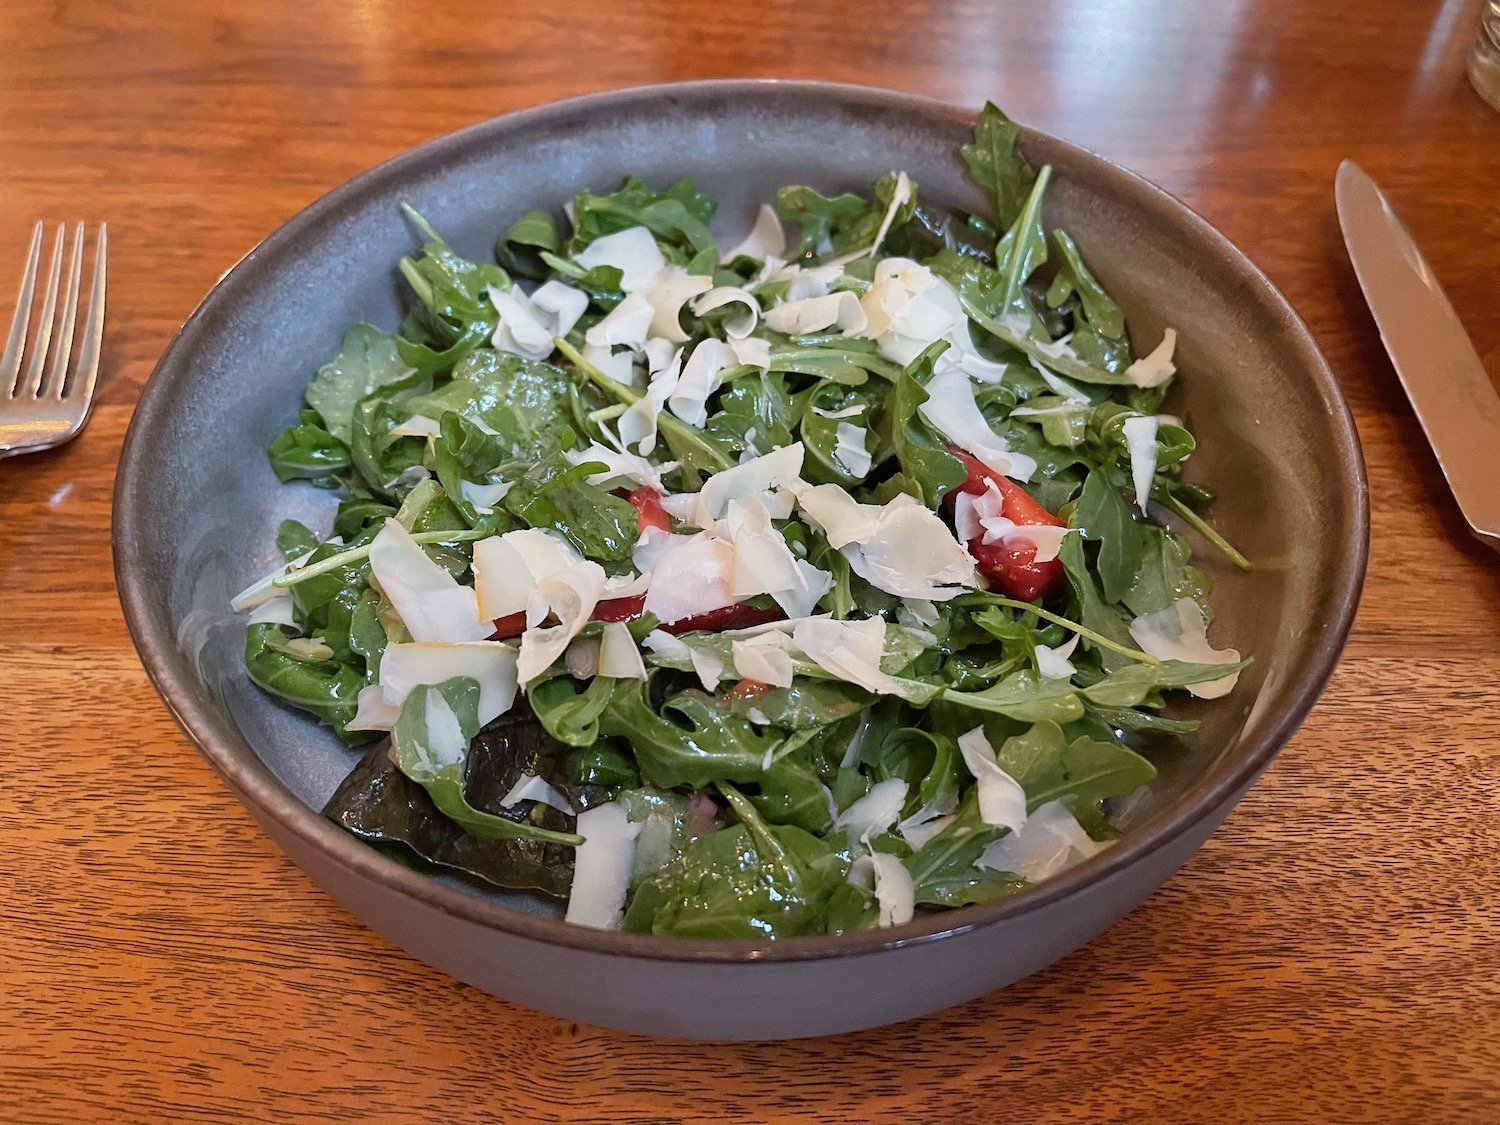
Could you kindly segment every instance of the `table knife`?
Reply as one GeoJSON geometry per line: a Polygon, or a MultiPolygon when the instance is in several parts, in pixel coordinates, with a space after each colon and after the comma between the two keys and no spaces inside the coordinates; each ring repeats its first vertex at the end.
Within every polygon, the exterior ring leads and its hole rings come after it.
{"type": "Polygon", "coordinates": [[[1500,400],[1462,324],[1397,212],[1373,180],[1352,160],[1344,160],[1337,171],[1335,190],[1337,211],[1348,253],[1385,347],[1452,492],[1474,536],[1500,551],[1500,400]]]}

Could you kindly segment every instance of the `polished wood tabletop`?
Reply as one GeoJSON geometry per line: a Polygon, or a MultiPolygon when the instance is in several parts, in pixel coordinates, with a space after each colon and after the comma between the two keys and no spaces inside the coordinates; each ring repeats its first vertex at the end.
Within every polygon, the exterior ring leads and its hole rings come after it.
{"type": "Polygon", "coordinates": [[[1500,118],[1467,87],[1463,60],[1477,29],[1480,0],[951,0],[464,4],[411,0],[6,0],[0,7],[0,280],[10,285],[35,218],[107,220],[111,229],[110,298],[99,403],[87,431],[67,447],[0,464],[0,1120],[21,1122],[226,1120],[600,1122],[1497,1122],[1500,1107],[1500,560],[1469,538],[1381,347],[1340,242],[1331,189],[1338,161],[1351,155],[1389,189],[1496,376],[1500,369],[1500,118]],[[520,1009],[439,975],[358,924],[269,842],[173,723],[136,659],[114,593],[109,544],[114,467],[133,406],[170,337],[221,273],[294,212],[357,172],[424,140],[496,114],[598,89],[715,76],[805,77],[883,85],[977,108],[985,101],[1142,172],[1215,223],[1269,275],[1309,324],[1352,405],[1368,463],[1373,524],[1366,595],[1342,663],[1312,715],[1205,849],[1143,906],[1071,957],[999,994],[901,1026],[786,1045],[688,1045],[608,1032],[520,1009]]]}

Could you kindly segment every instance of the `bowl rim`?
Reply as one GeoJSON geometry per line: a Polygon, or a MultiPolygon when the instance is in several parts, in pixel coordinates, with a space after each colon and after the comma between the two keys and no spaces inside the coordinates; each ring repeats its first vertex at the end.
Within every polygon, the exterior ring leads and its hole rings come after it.
{"type": "Polygon", "coordinates": [[[618,109],[663,99],[797,97],[864,109],[914,112],[936,121],[972,127],[977,113],[936,99],[876,87],[794,79],[710,79],[619,88],[547,103],[489,118],[407,149],[330,190],[276,228],[219,280],[174,334],[140,396],[121,449],[113,498],[111,534],[116,586],[127,626],[149,678],[178,725],[242,802],[349,874],[380,883],[431,908],[509,936],[601,955],[669,962],[728,964],[805,961],[866,955],[934,942],[1015,919],[1119,874],[1209,819],[1257,776],[1302,723],[1335,669],[1355,617],[1368,561],[1369,519],[1366,471],[1356,427],[1337,381],[1302,319],[1268,277],[1224,235],[1176,197],[1109,159],[1043,131],[1022,127],[1020,141],[1043,140],[1071,158],[1097,163],[1100,172],[1131,194],[1132,203],[1169,217],[1212,245],[1284,324],[1299,364],[1310,373],[1334,441],[1332,451],[1346,485],[1346,518],[1337,531],[1337,562],[1329,599],[1330,619],[1288,683],[1274,721],[1253,741],[1242,741],[1167,808],[1112,847],[1054,878],[1008,897],[928,915],[891,929],[763,941],[696,939],[596,930],[516,909],[483,892],[464,890],[403,865],[337,826],[294,796],[253,751],[239,752],[219,726],[228,721],[212,704],[181,652],[163,607],[153,604],[132,577],[143,567],[142,546],[130,532],[148,501],[146,436],[169,421],[169,388],[192,372],[183,360],[241,286],[254,284],[303,233],[360,197],[433,162],[459,156],[515,127],[561,122],[602,109],[618,109]]]}

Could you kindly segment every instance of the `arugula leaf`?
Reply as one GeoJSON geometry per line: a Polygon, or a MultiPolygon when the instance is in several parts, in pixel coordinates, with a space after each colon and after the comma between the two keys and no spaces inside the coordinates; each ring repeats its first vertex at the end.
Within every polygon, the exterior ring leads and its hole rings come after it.
{"type": "Polygon", "coordinates": [[[991,687],[980,691],[964,692],[946,688],[941,695],[945,701],[1023,721],[1053,720],[1057,722],[1070,722],[1082,717],[1084,713],[1083,704],[1068,680],[1042,678],[1029,667],[1009,675],[991,687]]]}
{"type": "Polygon", "coordinates": [[[1202,664],[1168,660],[1152,665],[1138,664],[1119,669],[1089,687],[1082,689],[1082,694],[1088,702],[1107,708],[1135,708],[1163,689],[1181,688],[1218,679],[1244,669],[1252,662],[1247,659],[1227,664],[1202,664]]]}
{"type": "Polygon", "coordinates": [[[775,209],[781,220],[795,224],[802,230],[797,253],[803,258],[834,252],[834,234],[840,233],[873,209],[868,201],[856,194],[846,193],[829,199],[805,184],[779,187],[775,200],[775,209]]]}
{"type": "Polygon", "coordinates": [[[1106,337],[1115,340],[1123,340],[1125,329],[1123,313],[1086,266],[1076,244],[1066,232],[1055,228],[1053,237],[1062,259],[1053,280],[1046,293],[1046,304],[1052,308],[1059,308],[1075,293],[1091,326],[1106,337]]]}
{"type": "Polygon", "coordinates": [[[716,208],[715,200],[697,192],[693,179],[684,177],[661,193],[654,192],[634,176],[627,176],[621,188],[611,195],[597,196],[585,190],[575,197],[573,213],[575,232],[569,248],[575,254],[600,236],[644,225],[669,246],[695,254],[716,247],[707,225],[716,208]]]}
{"type": "Polygon", "coordinates": [[[893,450],[903,477],[903,489],[934,510],[946,494],[959,486],[967,476],[963,463],[947,451],[947,445],[918,414],[919,407],[930,398],[923,387],[932,378],[935,361],[948,347],[947,341],[937,341],[921,353],[902,372],[885,402],[877,423],[883,444],[893,450]]]}
{"type": "Polygon", "coordinates": [[[601,733],[625,739],[633,746],[642,777],[650,785],[667,790],[681,786],[701,788],[718,781],[753,782],[762,779],[765,756],[777,746],[781,736],[772,730],[762,731],[744,718],[716,707],[712,699],[700,692],[684,691],[673,697],[671,718],[657,713],[650,704],[647,692],[659,673],[648,680],[618,680],[609,705],[600,716],[601,733]]]}
{"type": "Polygon", "coordinates": [[[1072,525],[1079,528],[1084,538],[1100,544],[1096,566],[1105,601],[1118,603],[1137,581],[1149,546],[1147,527],[1137,523],[1118,489],[1100,471],[1089,472],[1071,519],[1072,525]]]}
{"type": "Polygon", "coordinates": [[[628,501],[587,483],[586,478],[605,469],[595,461],[572,467],[556,456],[536,465],[514,483],[502,502],[508,511],[534,528],[549,528],[561,533],[583,556],[605,562],[628,560],[640,534],[636,510],[628,501]]]}
{"type": "MultiPolygon", "coordinates": [[[[1075,605],[1068,614],[1089,629],[1125,648],[1133,650],[1134,646],[1125,617],[1102,597],[1086,563],[1080,536],[1068,535],[1063,537],[1058,556],[1074,594],[1075,605]]],[[[1132,658],[1086,641],[1099,655],[1105,670],[1109,671],[1135,662],[1132,658]]]]}
{"type": "MultiPolygon", "coordinates": [[[[295,633],[287,627],[270,623],[256,623],[249,626],[246,640],[245,663],[252,681],[265,691],[331,724],[343,736],[343,725],[355,717],[357,692],[365,686],[365,678],[346,662],[311,659],[288,650],[286,642],[295,639],[295,633]]],[[[359,735],[350,739],[362,739],[369,736],[359,735]]]]}
{"type": "Polygon", "coordinates": [[[352,458],[347,445],[321,426],[319,413],[312,410],[302,410],[298,424],[285,429],[267,446],[267,454],[273,471],[281,482],[304,478],[320,488],[337,488],[343,485],[342,474],[352,466],[352,458]]]}
{"type": "Polygon", "coordinates": [[[562,675],[531,684],[528,689],[528,701],[547,733],[560,742],[572,747],[589,747],[597,741],[600,731],[600,716],[609,702],[615,687],[615,679],[597,675],[581,693],[571,675],[562,675]]]}
{"type": "Polygon", "coordinates": [[[576,834],[545,829],[535,825],[486,812],[471,805],[466,792],[465,777],[470,743],[479,732],[477,712],[480,685],[469,677],[454,677],[436,685],[416,688],[409,694],[391,731],[391,755],[403,774],[423,787],[437,809],[471,835],[481,837],[519,838],[577,846],[584,840],[576,834]],[[453,730],[462,734],[461,743],[457,748],[446,741],[453,730]]]}
{"type": "Polygon", "coordinates": [[[536,280],[545,280],[548,275],[548,267],[537,252],[544,250],[555,254],[559,251],[561,244],[555,220],[551,213],[540,209],[529,211],[504,231],[496,243],[495,254],[500,264],[512,274],[536,280]]]}
{"type": "Polygon", "coordinates": [[[996,258],[1000,285],[998,291],[990,295],[990,306],[1002,320],[1013,315],[1022,316],[1033,325],[1032,332],[1037,333],[1038,318],[1025,290],[1025,282],[1049,258],[1042,221],[1042,200],[1051,175],[1051,166],[1045,166],[1038,175],[1021,211],[997,245],[996,258]]]}
{"type": "Polygon", "coordinates": [[[961,147],[960,151],[974,180],[989,196],[996,224],[1001,230],[1010,227],[1020,213],[1036,179],[1036,171],[1014,148],[1020,127],[992,103],[986,102],[976,125],[974,142],[961,147]]]}
{"type": "Polygon", "coordinates": [[[1029,812],[1048,802],[1072,796],[1079,810],[1096,805],[1103,799],[1128,795],[1155,777],[1156,772],[1151,763],[1122,744],[1083,737],[1068,741],[1058,723],[1039,720],[1027,733],[1006,739],[997,751],[998,764],[1025,789],[1029,812]]]}
{"type": "Polygon", "coordinates": [[[406,379],[414,370],[397,353],[396,338],[366,323],[356,323],[346,332],[338,354],[319,370],[305,391],[306,402],[321,416],[326,431],[339,442],[347,446],[351,439],[352,417],[357,404],[382,389],[406,379]]]}
{"type": "Polygon", "coordinates": [[[975,867],[975,862],[988,845],[1007,831],[987,824],[979,816],[977,789],[971,788],[951,821],[904,862],[912,876],[916,903],[953,907],[981,902],[1022,889],[1027,884],[1009,874],[975,867]]]}

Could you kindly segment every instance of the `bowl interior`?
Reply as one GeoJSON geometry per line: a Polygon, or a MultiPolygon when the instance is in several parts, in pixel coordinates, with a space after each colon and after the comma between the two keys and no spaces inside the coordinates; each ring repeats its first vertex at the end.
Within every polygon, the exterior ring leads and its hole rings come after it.
{"type": "MultiPolygon", "coordinates": [[[[629,172],[658,185],[689,175],[720,202],[713,230],[730,245],[780,184],[805,181],[825,192],[861,190],[890,169],[906,169],[935,202],[984,209],[956,149],[972,132],[972,114],[921,100],[859,89],[790,83],[702,83],[597,96],[488,122],[416,149],[333,192],[273,234],[212,292],[164,356],[136,415],[120,468],[115,531],[120,593],[143,659],[171,707],[214,764],[241,788],[286,789],[306,810],[298,831],[338,835],[313,816],[358,757],[327,732],[254,689],[239,662],[245,629],[226,608],[229,596],[274,566],[276,525],[288,516],[325,530],[336,502],[329,493],[276,482],[263,452],[268,441],[295,417],[302,389],[354,320],[394,329],[404,309],[395,262],[420,244],[398,205],[409,202],[462,254],[487,259],[499,231],[530,207],[558,208],[582,187],[608,192],[629,172]]],[[[1363,572],[1366,528],[1362,463],[1350,421],[1327,368],[1291,309],[1236,250],[1177,202],[1106,161],[1052,138],[1026,131],[1021,144],[1033,162],[1055,165],[1046,222],[1071,232],[1096,273],[1125,310],[1137,351],[1150,350],[1168,325],[1178,328],[1181,379],[1167,408],[1184,415],[1200,441],[1187,475],[1221,489],[1211,520],[1256,563],[1241,575],[1198,542],[1200,564],[1215,582],[1213,639],[1256,657],[1229,699],[1178,708],[1204,721],[1199,733],[1154,754],[1161,776],[1118,814],[1128,840],[1107,862],[1127,862],[1131,848],[1190,820],[1197,804],[1237,787],[1261,768],[1311,705],[1343,643],[1363,572]]],[[[546,909],[526,895],[487,896],[527,910],[546,909]]]]}

